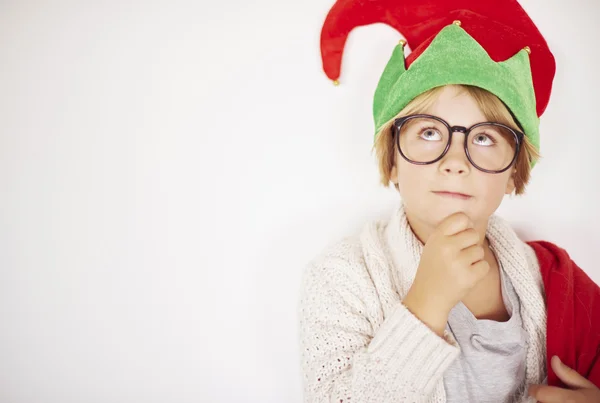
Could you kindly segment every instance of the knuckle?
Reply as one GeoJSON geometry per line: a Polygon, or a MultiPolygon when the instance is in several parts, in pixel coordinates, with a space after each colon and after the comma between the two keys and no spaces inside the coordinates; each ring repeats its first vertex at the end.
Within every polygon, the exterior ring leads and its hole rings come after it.
{"type": "Polygon", "coordinates": [[[458,228],[465,228],[468,224],[468,218],[465,213],[460,212],[462,213],[457,213],[449,217],[447,224],[447,228],[449,229],[458,228]]]}
{"type": "Polygon", "coordinates": [[[469,240],[474,243],[480,242],[479,241],[480,237],[478,232],[475,229],[471,228],[468,230],[469,240]]]}
{"type": "Polygon", "coordinates": [[[483,261],[480,261],[474,265],[475,270],[474,271],[477,278],[480,278],[484,276],[488,272],[489,268],[489,264],[485,261],[481,260],[483,261]]]}
{"type": "Polygon", "coordinates": [[[459,213],[457,220],[459,225],[462,227],[467,227],[469,224],[469,220],[468,216],[464,213],[459,213]]]}
{"type": "Polygon", "coordinates": [[[458,276],[457,281],[458,284],[460,288],[470,288],[474,282],[471,274],[465,274],[467,275],[458,276]]]}

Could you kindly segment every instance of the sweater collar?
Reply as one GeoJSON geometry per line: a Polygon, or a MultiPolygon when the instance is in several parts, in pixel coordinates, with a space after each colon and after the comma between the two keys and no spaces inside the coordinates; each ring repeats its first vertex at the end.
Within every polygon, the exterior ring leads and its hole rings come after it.
{"type": "MultiPolygon", "coordinates": [[[[488,221],[486,236],[502,268],[508,276],[521,302],[521,314],[523,318],[523,326],[529,334],[527,359],[528,363],[536,363],[527,367],[527,383],[540,383],[544,377],[545,373],[546,311],[543,293],[543,285],[538,263],[530,247],[520,239],[507,221],[493,214],[488,221]]],[[[381,233],[383,244],[388,257],[391,261],[393,268],[390,273],[398,293],[401,298],[407,293],[414,280],[423,249],[423,245],[413,232],[406,216],[404,207],[402,203],[394,212],[381,233]]]]}
{"type": "MultiPolygon", "coordinates": [[[[401,268],[401,276],[397,276],[399,288],[397,293],[404,295],[406,286],[410,287],[414,280],[423,249],[423,245],[413,232],[408,220],[402,203],[393,213],[383,232],[386,250],[396,268],[401,268]]],[[[539,273],[539,267],[531,267],[532,263],[528,260],[526,250],[527,246],[504,219],[496,215],[492,215],[488,221],[488,225],[486,233],[490,246],[495,253],[497,258],[512,282],[524,283],[529,286],[535,286],[539,283],[534,274],[536,268],[539,273]]]]}

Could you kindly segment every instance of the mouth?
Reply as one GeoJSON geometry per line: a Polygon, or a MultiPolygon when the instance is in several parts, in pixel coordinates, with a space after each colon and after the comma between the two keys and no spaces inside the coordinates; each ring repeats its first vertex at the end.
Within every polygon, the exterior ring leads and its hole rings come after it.
{"type": "Polygon", "coordinates": [[[457,192],[441,191],[433,191],[433,193],[446,198],[451,198],[464,200],[468,200],[472,198],[472,196],[470,195],[465,194],[457,192]]]}

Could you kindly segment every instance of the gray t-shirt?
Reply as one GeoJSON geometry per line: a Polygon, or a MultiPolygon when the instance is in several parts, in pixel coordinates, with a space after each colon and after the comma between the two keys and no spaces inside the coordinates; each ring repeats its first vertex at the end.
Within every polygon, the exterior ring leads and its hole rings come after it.
{"type": "Polygon", "coordinates": [[[464,403],[469,402],[515,402],[524,392],[527,345],[527,332],[523,329],[520,311],[520,301],[508,277],[500,266],[502,297],[510,317],[509,321],[503,322],[476,318],[461,301],[450,312],[447,328],[455,337],[461,349],[461,353],[444,374],[444,383],[448,402],[464,403]]]}

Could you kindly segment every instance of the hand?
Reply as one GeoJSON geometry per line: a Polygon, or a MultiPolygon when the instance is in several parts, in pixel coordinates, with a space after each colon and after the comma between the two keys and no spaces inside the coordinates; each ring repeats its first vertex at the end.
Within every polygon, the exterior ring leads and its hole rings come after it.
{"type": "Polygon", "coordinates": [[[474,225],[467,215],[463,213],[456,213],[444,219],[429,238],[424,246],[419,265],[414,281],[403,301],[404,305],[416,316],[438,334],[442,336],[450,310],[489,272],[489,265],[484,259],[484,249],[479,244],[481,240],[478,232],[474,229],[474,225]]]}
{"type": "Polygon", "coordinates": [[[562,363],[558,356],[553,356],[551,362],[552,368],[559,378],[573,390],[544,385],[531,385],[529,388],[529,395],[533,397],[538,401],[542,403],[587,403],[600,402],[600,390],[593,383],[582,376],[571,368],[562,363]]]}

